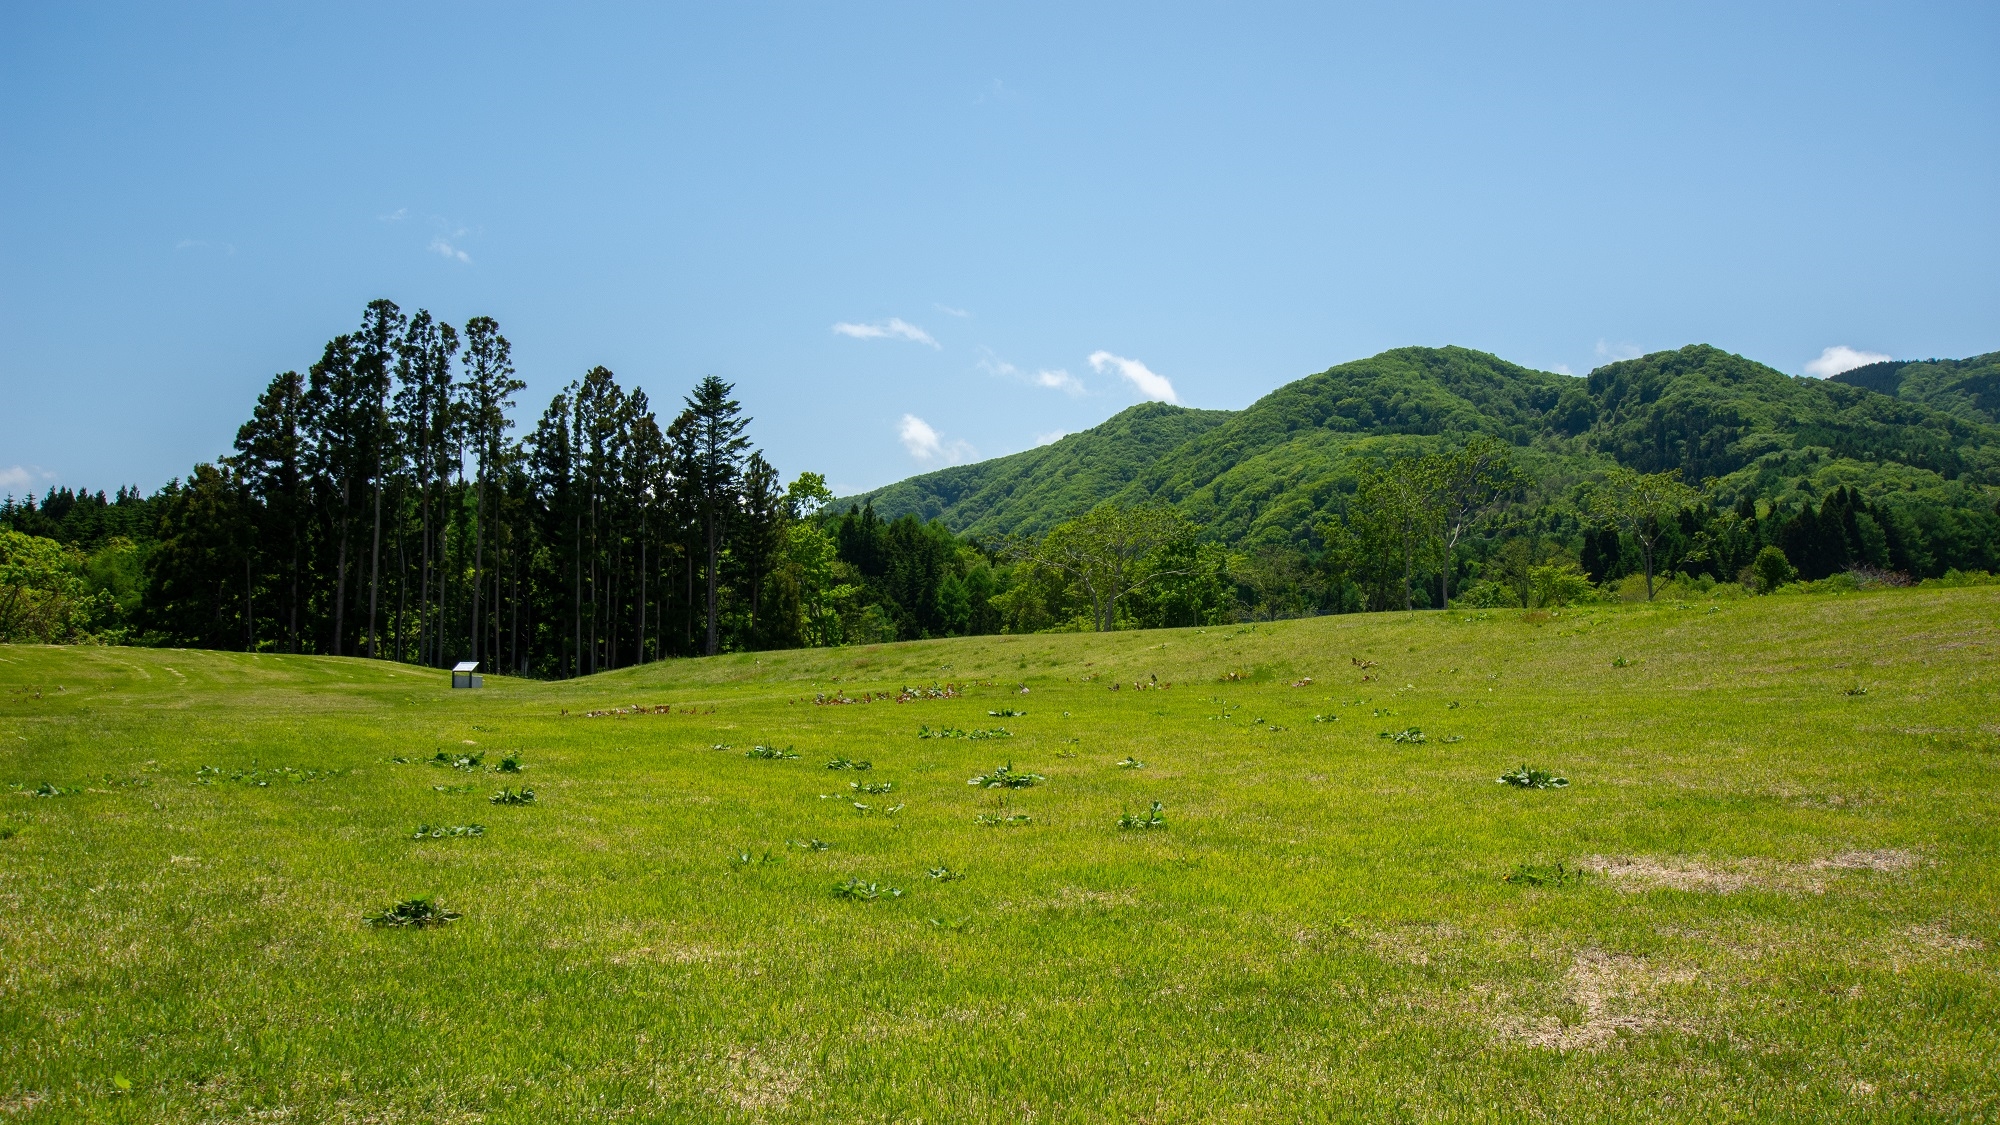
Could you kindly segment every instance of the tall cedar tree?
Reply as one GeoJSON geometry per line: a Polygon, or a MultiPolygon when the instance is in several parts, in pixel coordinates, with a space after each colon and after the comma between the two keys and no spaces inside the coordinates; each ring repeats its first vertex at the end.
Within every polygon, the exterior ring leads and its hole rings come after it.
{"type": "Polygon", "coordinates": [[[685,401],[693,457],[688,469],[688,485],[696,498],[702,524],[706,562],[706,637],[703,653],[713,656],[719,649],[718,614],[718,563],[725,526],[738,508],[744,452],[751,443],[742,436],[751,420],[741,414],[740,404],[729,397],[734,387],[712,375],[704,377],[685,401]]]}

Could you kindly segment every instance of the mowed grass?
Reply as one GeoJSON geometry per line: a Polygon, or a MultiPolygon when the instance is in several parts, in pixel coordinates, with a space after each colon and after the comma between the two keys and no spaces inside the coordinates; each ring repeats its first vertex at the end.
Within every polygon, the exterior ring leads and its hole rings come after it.
{"type": "Polygon", "coordinates": [[[553,685],[490,677],[480,692],[449,692],[445,673],[351,660],[101,648],[0,648],[0,788],[0,870],[0,1114],[17,1121],[575,1121],[1972,1120],[2000,1115],[2000,854],[2000,591],[1979,589],[1522,613],[1400,614],[1164,632],[983,638],[682,661],[553,685]],[[363,916],[424,895],[463,915],[444,928],[371,928],[363,916]],[[813,697],[951,684],[959,696],[822,707],[813,697]],[[1568,778],[1566,789],[1517,789],[1495,779],[1523,763],[1568,778]],[[1046,779],[1023,789],[966,784],[1008,764],[1046,779]],[[412,840],[416,827],[475,825],[484,835],[412,840]],[[490,804],[502,786],[535,790],[534,805],[490,804]],[[473,770],[422,763],[438,753],[484,756],[473,770]],[[1119,828],[1158,801],[1164,828],[1119,828]],[[848,879],[876,887],[874,899],[835,896],[848,879]],[[921,727],[1012,736],[918,738],[921,727]]]}

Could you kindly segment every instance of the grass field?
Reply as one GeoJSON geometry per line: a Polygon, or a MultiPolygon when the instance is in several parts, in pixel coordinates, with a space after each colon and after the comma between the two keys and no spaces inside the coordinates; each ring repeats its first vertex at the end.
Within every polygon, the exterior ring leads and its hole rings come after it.
{"type": "Polygon", "coordinates": [[[490,677],[480,692],[449,692],[444,673],[362,661],[110,648],[0,648],[0,1119],[24,1121],[562,1121],[1993,1120],[2000,1106],[2000,591],[1988,588],[1522,614],[1396,614],[1168,632],[982,638],[681,661],[555,685],[490,677]],[[463,915],[441,928],[371,927],[363,917],[421,895],[463,915]],[[813,698],[957,684],[956,697],[817,706],[813,698]],[[1520,789],[1495,779],[1523,763],[1566,777],[1566,788],[1520,789]],[[967,784],[1006,765],[1044,779],[1023,789],[967,784]],[[416,828],[477,825],[484,834],[413,840],[416,828]],[[502,787],[534,789],[531,806],[490,803],[502,787]],[[849,879],[880,897],[837,897],[849,879]],[[1009,735],[926,738],[922,729],[1009,735]]]}

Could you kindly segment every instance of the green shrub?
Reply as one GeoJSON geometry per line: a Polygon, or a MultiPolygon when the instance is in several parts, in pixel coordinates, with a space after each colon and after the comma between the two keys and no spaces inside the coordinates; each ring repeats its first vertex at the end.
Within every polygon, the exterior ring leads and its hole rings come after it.
{"type": "Polygon", "coordinates": [[[1762,594],[1771,593],[1796,579],[1797,572],[1781,548],[1775,545],[1766,545],[1755,557],[1750,568],[1758,592],[1762,594]]]}

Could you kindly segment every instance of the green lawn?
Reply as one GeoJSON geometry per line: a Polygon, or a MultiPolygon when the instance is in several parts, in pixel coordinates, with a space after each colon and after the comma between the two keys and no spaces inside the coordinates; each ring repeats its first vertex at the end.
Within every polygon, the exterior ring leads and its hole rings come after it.
{"type": "Polygon", "coordinates": [[[139,649],[0,647],[0,1119],[16,1121],[1029,1121],[1991,1119],[2000,1114],[2000,591],[1988,588],[1581,610],[1530,621],[1517,612],[1376,615],[1201,630],[985,638],[689,660],[552,685],[490,677],[481,692],[450,692],[445,673],[361,661],[139,649]],[[363,915],[430,895],[463,917],[435,930],[370,927],[363,915]],[[813,698],[959,684],[959,697],[821,707],[813,698]],[[1518,790],[1495,779],[1523,763],[1567,777],[1566,789],[1518,790]],[[979,789],[966,781],[1004,765],[1046,777],[1028,789],[979,789]],[[413,841],[417,825],[484,825],[484,835],[413,841]],[[1008,738],[919,738],[919,729],[1012,732],[1008,738]],[[485,756],[476,770],[423,763],[439,753],[485,756]],[[835,897],[850,877],[881,890],[872,902],[835,897]],[[526,785],[534,805],[496,806],[489,794],[526,785]],[[1159,801],[1164,828],[1119,829],[1159,801]],[[796,748],[797,759],[746,757],[756,745],[796,748]],[[826,769],[836,756],[873,763],[863,772],[826,769]]]}

